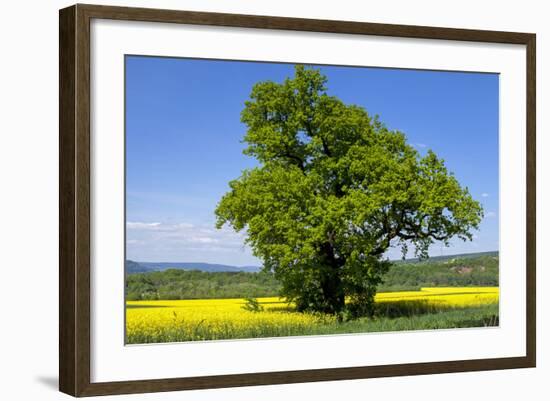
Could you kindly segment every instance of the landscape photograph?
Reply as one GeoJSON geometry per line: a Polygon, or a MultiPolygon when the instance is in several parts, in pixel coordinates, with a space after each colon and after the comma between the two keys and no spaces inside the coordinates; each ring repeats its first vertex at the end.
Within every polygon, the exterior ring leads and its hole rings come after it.
{"type": "Polygon", "coordinates": [[[499,74],[181,58],[129,55],[125,57],[125,343],[140,344],[409,331],[413,330],[486,329],[499,327],[499,74]]]}

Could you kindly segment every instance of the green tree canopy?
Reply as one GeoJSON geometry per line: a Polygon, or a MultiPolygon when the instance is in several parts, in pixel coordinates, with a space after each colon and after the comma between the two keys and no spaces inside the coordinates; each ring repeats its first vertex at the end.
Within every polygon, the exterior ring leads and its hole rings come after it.
{"type": "Polygon", "coordinates": [[[452,237],[471,240],[471,230],[477,227],[483,215],[482,207],[445,167],[444,162],[429,150],[424,157],[408,144],[404,133],[390,130],[376,117],[371,117],[363,107],[345,104],[338,98],[327,94],[326,79],[319,70],[296,66],[294,77],[281,83],[268,81],[255,84],[240,118],[249,127],[243,141],[248,145],[244,152],[260,161],[258,167],[243,171],[241,177],[229,183],[230,191],[223,196],[216,209],[218,228],[227,223],[237,231],[246,230],[248,243],[256,256],[263,260],[265,269],[273,271],[282,285],[282,295],[295,302],[298,309],[337,313],[347,310],[357,315],[371,312],[377,287],[390,263],[384,255],[390,246],[401,246],[404,254],[411,245],[417,256],[427,257],[428,247],[437,240],[447,244],[452,237]]]}

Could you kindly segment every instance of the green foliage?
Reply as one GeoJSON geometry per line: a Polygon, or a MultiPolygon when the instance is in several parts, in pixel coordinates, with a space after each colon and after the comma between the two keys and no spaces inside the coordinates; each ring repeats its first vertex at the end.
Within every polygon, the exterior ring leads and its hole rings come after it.
{"type": "Polygon", "coordinates": [[[359,106],[346,104],[326,92],[326,78],[317,70],[296,66],[294,78],[278,83],[267,81],[255,85],[240,118],[249,127],[243,141],[248,145],[244,152],[260,161],[258,167],[243,171],[241,177],[230,182],[230,191],[223,196],[216,209],[218,227],[228,224],[238,231],[246,230],[248,243],[256,255],[263,260],[265,269],[274,273],[282,285],[282,295],[297,303],[298,309],[340,314],[346,306],[345,297],[350,298],[353,315],[371,313],[376,289],[390,265],[382,256],[396,242],[405,252],[411,244],[419,257],[426,257],[428,248],[436,239],[447,244],[451,238],[471,239],[470,230],[477,228],[483,214],[481,206],[446,168],[443,161],[430,150],[424,157],[407,143],[404,133],[388,130],[383,123],[359,106]]]}
{"type": "Polygon", "coordinates": [[[152,278],[145,274],[134,274],[136,275],[126,276],[126,300],[151,300],[158,299],[158,290],[156,284],[152,278]]]}
{"type": "Polygon", "coordinates": [[[169,269],[165,271],[133,274],[126,277],[126,300],[141,300],[162,299],[166,300],[189,299],[226,298],[257,297],[269,296],[278,293],[280,286],[273,274],[264,272],[258,273],[234,272],[204,272],[196,270],[189,270],[169,269]]]}
{"type": "Polygon", "coordinates": [[[264,310],[264,308],[256,298],[252,298],[248,297],[246,298],[245,299],[245,304],[241,307],[245,310],[253,312],[260,312],[264,310]]]}

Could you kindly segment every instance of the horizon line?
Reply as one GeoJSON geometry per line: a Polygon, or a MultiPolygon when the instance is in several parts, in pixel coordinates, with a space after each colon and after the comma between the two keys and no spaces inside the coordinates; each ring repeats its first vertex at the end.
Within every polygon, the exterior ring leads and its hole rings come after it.
{"type": "MultiPolygon", "coordinates": [[[[128,258],[124,261],[131,261],[137,263],[171,263],[175,264],[180,263],[191,264],[195,263],[199,264],[220,265],[235,267],[257,267],[261,269],[262,265],[254,265],[250,264],[242,265],[237,265],[218,262],[185,261],[140,261],[133,259],[128,259],[128,258]]],[[[464,253],[460,253],[444,255],[430,255],[427,259],[431,258],[452,257],[456,257],[460,256],[469,255],[491,253],[499,253],[499,249],[495,250],[491,250],[475,252],[464,253]]],[[[396,259],[390,259],[389,262],[395,262],[411,260],[416,260],[421,259],[418,257],[412,257],[403,259],[402,258],[396,259]]]]}

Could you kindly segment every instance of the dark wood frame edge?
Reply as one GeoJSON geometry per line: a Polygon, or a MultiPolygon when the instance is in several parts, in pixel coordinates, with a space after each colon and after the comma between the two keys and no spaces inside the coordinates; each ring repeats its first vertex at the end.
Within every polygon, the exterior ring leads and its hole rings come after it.
{"type": "Polygon", "coordinates": [[[323,20],[134,8],[78,4],[61,10],[59,16],[59,95],[60,153],[59,178],[59,390],[72,396],[86,396],[245,386],[429,374],[536,367],[536,186],[536,34],[505,32],[323,20]],[[90,378],[90,113],[89,95],[90,91],[90,22],[92,18],[220,26],[354,34],[448,40],[522,44],[527,47],[527,228],[527,249],[526,356],[519,357],[324,369],[145,380],[91,383],[90,378]]]}

